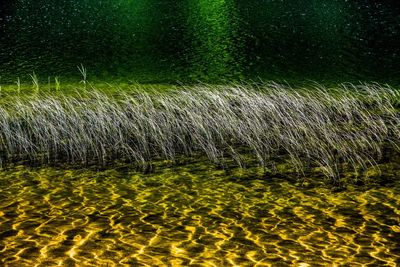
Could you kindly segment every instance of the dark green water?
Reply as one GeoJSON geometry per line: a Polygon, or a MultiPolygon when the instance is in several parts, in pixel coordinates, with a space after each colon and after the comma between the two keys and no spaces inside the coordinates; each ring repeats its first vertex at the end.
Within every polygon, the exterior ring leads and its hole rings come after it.
{"type": "Polygon", "coordinates": [[[306,0],[302,1],[254,0],[171,0],[155,1],[133,0],[107,0],[103,1],[87,0],[76,1],[66,0],[3,0],[0,4],[0,73],[3,82],[15,81],[18,76],[26,80],[28,74],[34,71],[41,77],[56,76],[76,78],[79,74],[76,66],[82,64],[86,66],[92,79],[116,79],[158,82],[189,81],[203,80],[208,81],[250,79],[257,78],[296,81],[312,80],[333,82],[363,80],[400,83],[400,9],[395,1],[306,0]]]}

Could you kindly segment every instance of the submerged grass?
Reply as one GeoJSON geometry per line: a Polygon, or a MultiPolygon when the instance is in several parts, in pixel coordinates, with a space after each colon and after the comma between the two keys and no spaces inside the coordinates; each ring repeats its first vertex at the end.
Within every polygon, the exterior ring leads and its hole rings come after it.
{"type": "Polygon", "coordinates": [[[58,91],[37,94],[8,96],[0,104],[0,160],[2,164],[24,160],[35,162],[51,162],[64,161],[82,164],[93,163],[105,163],[115,159],[126,160],[148,169],[154,159],[175,160],[179,158],[206,155],[212,163],[223,164],[229,157],[242,167],[250,154],[262,167],[273,169],[275,157],[285,154],[299,173],[311,166],[319,166],[328,177],[338,181],[340,174],[340,166],[347,164],[355,171],[374,166],[384,153],[384,147],[398,149],[400,142],[400,117],[395,107],[398,103],[399,92],[389,87],[376,84],[365,84],[361,85],[343,84],[331,90],[318,85],[306,88],[294,88],[274,83],[259,85],[227,85],[221,86],[198,85],[165,92],[158,90],[146,91],[137,86],[135,90],[114,90],[113,95],[93,88],[69,95],[58,91]]]}

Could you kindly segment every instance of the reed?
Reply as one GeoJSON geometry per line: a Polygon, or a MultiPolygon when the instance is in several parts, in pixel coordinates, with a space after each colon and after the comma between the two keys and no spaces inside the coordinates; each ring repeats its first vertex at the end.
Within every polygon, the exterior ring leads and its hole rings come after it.
{"type": "Polygon", "coordinates": [[[55,90],[58,92],[59,91],[61,87],[61,83],[59,77],[55,77],[54,79],[55,83],[55,90]]]}
{"type": "Polygon", "coordinates": [[[84,86],[84,89],[86,89],[87,85],[87,70],[83,65],[82,63],[79,67],[78,65],[77,67],[79,71],[82,76],[81,84],[82,82],[84,86]]]}
{"type": "Polygon", "coordinates": [[[39,80],[36,74],[35,73],[34,71],[33,73],[29,75],[31,78],[33,87],[37,93],[38,91],[39,93],[39,80]]]}
{"type": "Polygon", "coordinates": [[[17,88],[17,93],[20,94],[21,88],[21,82],[19,77],[18,77],[16,82],[17,88]]]}
{"type": "Polygon", "coordinates": [[[147,166],[155,159],[175,160],[180,157],[204,155],[212,162],[222,164],[228,157],[241,165],[246,164],[246,155],[252,155],[262,167],[269,168],[277,155],[286,155],[299,173],[309,166],[319,166],[333,181],[340,178],[340,166],[344,163],[356,170],[373,166],[382,157],[384,143],[399,149],[400,131],[400,118],[393,104],[399,99],[399,92],[389,87],[373,84],[354,85],[344,84],[332,90],[319,86],[312,88],[293,88],[274,83],[259,85],[240,85],[218,86],[198,85],[167,92],[125,91],[112,95],[96,90],[84,94],[65,95],[59,92],[24,97],[16,96],[12,102],[0,103],[0,161],[4,163],[25,160],[45,162],[64,161],[82,164],[97,162],[102,163],[117,159],[127,160],[140,166],[147,166]]]}

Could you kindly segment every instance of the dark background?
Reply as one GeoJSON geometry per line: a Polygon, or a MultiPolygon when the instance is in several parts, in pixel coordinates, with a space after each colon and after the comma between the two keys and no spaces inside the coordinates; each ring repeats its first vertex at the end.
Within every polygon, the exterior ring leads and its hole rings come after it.
{"type": "Polygon", "coordinates": [[[87,68],[91,79],[110,80],[135,80],[145,82],[190,82],[199,80],[212,82],[262,78],[275,80],[332,82],[353,81],[374,81],[400,84],[400,5],[393,1],[307,0],[290,1],[272,0],[162,0],[157,1],[145,0],[0,0],[0,74],[2,82],[13,82],[20,76],[23,80],[34,71],[39,77],[57,76],[74,79],[78,77],[77,65],[83,64],[87,68]]]}

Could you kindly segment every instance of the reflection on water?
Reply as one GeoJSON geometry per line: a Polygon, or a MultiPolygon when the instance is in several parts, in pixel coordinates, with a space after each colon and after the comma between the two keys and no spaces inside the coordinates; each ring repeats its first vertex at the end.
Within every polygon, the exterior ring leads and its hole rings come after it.
{"type": "Polygon", "coordinates": [[[90,80],[97,79],[108,82],[118,77],[124,81],[135,80],[143,82],[163,82],[228,81],[244,79],[263,79],[303,81],[309,80],[339,82],[360,80],[399,83],[400,61],[399,53],[400,41],[400,5],[393,1],[309,0],[305,1],[259,0],[119,0],[101,1],[19,0],[15,1],[0,1],[0,83],[15,83],[19,76],[23,83],[31,82],[28,75],[35,71],[43,84],[47,84],[48,77],[60,76],[64,84],[67,78],[80,78],[76,66],[82,64],[88,68],[90,80]]]}
{"type": "Polygon", "coordinates": [[[3,171],[0,176],[0,266],[114,266],[285,266],[293,264],[297,266],[322,266],[333,264],[377,266],[384,265],[395,266],[400,264],[400,197],[400,182],[390,178],[382,185],[350,187],[340,192],[335,192],[322,184],[312,184],[306,181],[297,182],[275,176],[263,176],[256,170],[234,170],[229,173],[204,164],[194,163],[185,167],[161,168],[152,174],[141,174],[122,167],[100,171],[50,168],[29,169],[21,166],[3,171]]]}
{"type": "Polygon", "coordinates": [[[244,60],[243,50],[245,33],[242,28],[238,20],[239,12],[236,7],[235,1],[231,0],[226,1],[204,0],[198,1],[188,1],[187,11],[188,31],[186,34],[191,41],[188,58],[190,59],[191,77],[195,78],[215,80],[224,76],[227,78],[236,78],[241,77],[244,60]]]}

